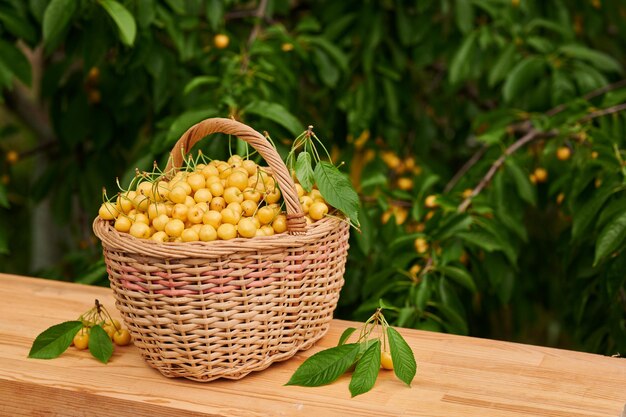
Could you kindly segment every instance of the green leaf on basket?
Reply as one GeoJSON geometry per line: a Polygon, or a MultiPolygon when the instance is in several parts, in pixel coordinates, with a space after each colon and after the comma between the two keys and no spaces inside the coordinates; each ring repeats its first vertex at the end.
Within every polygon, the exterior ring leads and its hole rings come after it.
{"type": "Polygon", "coordinates": [[[57,357],[63,353],[70,345],[75,335],[82,327],[82,321],[69,321],[52,326],[37,336],[32,346],[28,356],[29,358],[46,359],[52,359],[57,357]]]}
{"type": "Polygon", "coordinates": [[[417,371],[417,367],[414,355],[410,347],[398,331],[391,327],[387,327],[387,331],[392,359],[394,366],[394,371],[397,377],[408,385],[410,385],[417,371]]]}
{"type": "Polygon", "coordinates": [[[89,338],[89,342],[88,344],[89,350],[94,357],[103,363],[107,363],[109,360],[113,352],[113,344],[110,338],[104,329],[100,325],[96,325],[91,328],[89,338]]]}
{"type": "Polygon", "coordinates": [[[350,221],[358,226],[359,197],[348,178],[329,162],[321,161],[316,166],[314,172],[314,177],[321,194],[326,201],[332,206],[338,209],[348,217],[350,221]]]}
{"type": "Polygon", "coordinates": [[[366,350],[358,361],[350,382],[349,387],[352,397],[362,394],[371,390],[375,383],[380,369],[381,353],[380,344],[380,340],[375,340],[366,350]]]}
{"type": "Polygon", "coordinates": [[[99,0],[100,3],[110,16],[118,27],[120,40],[127,46],[132,46],[135,40],[136,34],[136,24],[133,15],[120,3],[114,0],[99,0]]]}
{"type": "Polygon", "coordinates": [[[335,347],[316,353],[299,366],[286,385],[292,385],[307,386],[311,387],[325,385],[334,381],[346,371],[355,361],[360,349],[360,343],[352,343],[335,347]]]}
{"type": "Polygon", "coordinates": [[[596,243],[596,249],[595,253],[594,266],[598,264],[599,261],[619,248],[626,240],[626,213],[622,213],[619,217],[617,217],[606,226],[602,230],[596,243]]]}
{"type": "Polygon", "coordinates": [[[304,151],[298,155],[295,168],[296,175],[300,183],[304,189],[309,193],[312,189],[315,181],[313,168],[312,167],[312,161],[311,156],[308,152],[304,151]]]}
{"type": "Polygon", "coordinates": [[[338,344],[338,346],[339,346],[343,345],[354,332],[355,330],[356,332],[356,328],[351,327],[347,327],[349,328],[346,328],[340,337],[338,344]]]}

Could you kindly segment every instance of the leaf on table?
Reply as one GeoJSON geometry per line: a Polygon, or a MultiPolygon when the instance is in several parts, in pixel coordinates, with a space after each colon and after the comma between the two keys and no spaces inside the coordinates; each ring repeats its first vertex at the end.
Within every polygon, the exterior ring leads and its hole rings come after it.
{"type": "Polygon", "coordinates": [[[347,327],[349,328],[346,328],[340,337],[338,344],[338,346],[344,345],[345,343],[348,339],[356,330],[356,328],[351,327],[347,327]]]}
{"type": "Polygon", "coordinates": [[[57,357],[63,353],[70,345],[75,335],[82,327],[82,321],[68,321],[49,328],[37,336],[27,357],[41,359],[52,359],[57,357]]]}
{"type": "Polygon", "coordinates": [[[314,177],[321,194],[324,199],[332,206],[338,209],[348,217],[350,221],[358,225],[359,198],[349,179],[330,163],[325,161],[321,161],[316,166],[314,172],[314,177]]]}
{"type": "Polygon", "coordinates": [[[304,189],[309,193],[312,189],[315,181],[313,168],[312,167],[312,161],[311,156],[308,152],[304,151],[298,155],[295,168],[296,175],[300,183],[304,189]]]}
{"type": "Polygon", "coordinates": [[[104,329],[100,325],[96,325],[91,328],[89,338],[89,342],[88,344],[89,350],[94,357],[103,363],[107,363],[112,355],[113,351],[113,346],[112,342],[110,338],[104,329]]]}
{"type": "Polygon", "coordinates": [[[391,327],[387,327],[387,335],[389,340],[390,352],[392,357],[392,361],[394,365],[394,371],[397,377],[408,385],[410,385],[417,371],[417,367],[414,355],[410,347],[398,331],[391,327]]]}
{"type": "Polygon", "coordinates": [[[352,343],[339,346],[324,350],[313,355],[300,365],[286,385],[292,385],[307,386],[311,387],[325,385],[334,381],[346,371],[354,362],[359,352],[361,343],[352,343]]]}
{"type": "Polygon", "coordinates": [[[366,350],[358,361],[350,382],[349,387],[352,397],[362,394],[371,390],[375,383],[380,369],[381,353],[380,344],[380,340],[375,340],[366,350]]]}

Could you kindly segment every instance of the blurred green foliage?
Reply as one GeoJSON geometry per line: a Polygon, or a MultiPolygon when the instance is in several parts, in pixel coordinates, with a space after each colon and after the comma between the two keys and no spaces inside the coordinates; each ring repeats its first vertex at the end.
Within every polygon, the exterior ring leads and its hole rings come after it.
{"type": "MultiPolygon", "coordinates": [[[[626,94],[622,80],[626,33],[626,5],[617,0],[477,0],[385,1],[85,0],[0,0],[0,81],[1,97],[0,270],[106,285],[106,272],[90,226],[101,199],[101,187],[116,190],[115,177],[131,178],[135,168],[148,169],[155,159],[163,164],[174,141],[191,125],[209,116],[231,116],[272,134],[282,151],[310,123],[331,148],[336,162],[344,160],[362,199],[361,232],[354,232],[338,317],[364,320],[383,298],[395,325],[610,353],[626,352],[626,194],[626,118],[622,115],[626,94]],[[43,245],[61,255],[43,269],[33,270],[43,245]]],[[[219,158],[228,152],[223,141],[212,141],[205,151],[219,158]]]]}

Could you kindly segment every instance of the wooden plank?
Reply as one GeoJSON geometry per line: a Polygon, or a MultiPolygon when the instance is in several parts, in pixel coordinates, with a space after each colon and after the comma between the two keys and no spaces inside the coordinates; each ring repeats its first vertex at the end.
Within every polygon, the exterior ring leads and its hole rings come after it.
{"type": "Polygon", "coordinates": [[[145,364],[134,346],[117,348],[110,364],[104,365],[91,358],[88,352],[70,349],[59,358],[47,361],[26,359],[30,346],[37,334],[53,324],[75,319],[92,305],[95,297],[114,311],[112,294],[110,289],[0,274],[0,358],[0,415],[77,415],[108,416],[117,412],[135,416],[323,416],[327,415],[348,416],[449,416],[453,415],[474,416],[619,416],[626,402],[626,360],[563,350],[405,329],[400,330],[414,350],[418,364],[418,375],[409,389],[390,372],[382,370],[374,390],[351,400],[348,389],[349,379],[346,375],[329,386],[315,388],[283,386],[296,368],[313,353],[334,345],[345,327],[360,325],[335,319],[328,334],[313,348],[266,370],[252,374],[239,381],[217,381],[206,383],[166,378],[145,364]]]}

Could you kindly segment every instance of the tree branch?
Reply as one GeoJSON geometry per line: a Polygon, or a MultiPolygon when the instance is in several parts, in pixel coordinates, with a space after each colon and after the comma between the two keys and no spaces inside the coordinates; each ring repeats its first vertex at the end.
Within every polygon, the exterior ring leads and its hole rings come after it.
{"type": "Polygon", "coordinates": [[[247,46],[245,51],[242,56],[242,63],[241,72],[245,73],[248,67],[249,63],[249,51],[254,41],[258,36],[260,32],[262,22],[266,12],[268,0],[260,0],[259,5],[255,11],[254,16],[257,17],[257,20],[251,31],[247,41],[247,46]]]}
{"type": "Polygon", "coordinates": [[[488,149],[487,145],[483,144],[483,146],[477,151],[472,156],[460,169],[451,179],[446,185],[444,189],[444,193],[448,193],[469,170],[482,158],[488,149]]]}
{"type": "MultiPolygon", "coordinates": [[[[508,127],[510,133],[518,133],[524,135],[506,149],[504,153],[493,163],[489,170],[472,192],[458,207],[458,212],[465,212],[471,203],[471,200],[481,192],[491,180],[499,168],[504,164],[506,157],[510,155],[526,144],[540,137],[553,137],[558,133],[554,130],[547,132],[540,132],[534,129],[530,120],[526,120],[522,122],[513,124],[508,127]]],[[[458,182],[482,157],[488,148],[484,146],[480,150],[475,153],[470,160],[467,161],[448,183],[444,189],[444,192],[449,192],[458,182]]],[[[622,103],[608,108],[592,112],[579,120],[581,123],[589,121],[596,118],[626,110],[626,103],[622,103]]],[[[626,79],[617,82],[592,91],[583,96],[583,99],[588,100],[592,99],[606,93],[626,86],[626,79]]],[[[545,115],[553,116],[563,111],[567,108],[567,104],[561,104],[547,111],[545,115]]]]}
{"type": "MultiPolygon", "coordinates": [[[[607,85],[603,87],[592,91],[586,94],[582,98],[585,100],[590,100],[604,94],[621,88],[626,87],[626,79],[624,79],[619,81],[612,84],[607,85]]],[[[530,130],[532,126],[529,120],[525,120],[515,124],[513,124],[509,127],[512,132],[519,133],[525,133],[530,130]]],[[[556,106],[545,113],[548,116],[553,116],[563,111],[567,108],[567,102],[556,106]]]]}
{"type": "Polygon", "coordinates": [[[56,141],[47,111],[33,100],[29,96],[28,90],[24,86],[19,83],[15,83],[13,90],[5,95],[7,108],[13,112],[16,116],[36,134],[42,144],[56,141]]]}
{"type": "MultiPolygon", "coordinates": [[[[626,79],[624,79],[614,83],[592,91],[583,96],[583,99],[590,100],[606,93],[626,86],[626,79]]],[[[547,116],[552,116],[566,109],[567,105],[565,104],[561,104],[546,112],[547,116]]]]}
{"type": "Polygon", "coordinates": [[[540,137],[552,137],[557,135],[559,131],[553,130],[546,132],[541,132],[535,129],[532,129],[522,137],[509,146],[501,156],[493,163],[488,171],[478,184],[472,191],[472,192],[459,206],[457,210],[459,212],[463,212],[467,210],[473,198],[477,196],[489,183],[498,170],[505,162],[506,158],[528,143],[540,137]]]}
{"type": "Polygon", "coordinates": [[[586,122],[596,118],[611,114],[617,113],[621,111],[626,110],[626,102],[618,105],[612,106],[601,110],[595,111],[580,119],[580,122],[586,122]]]}

